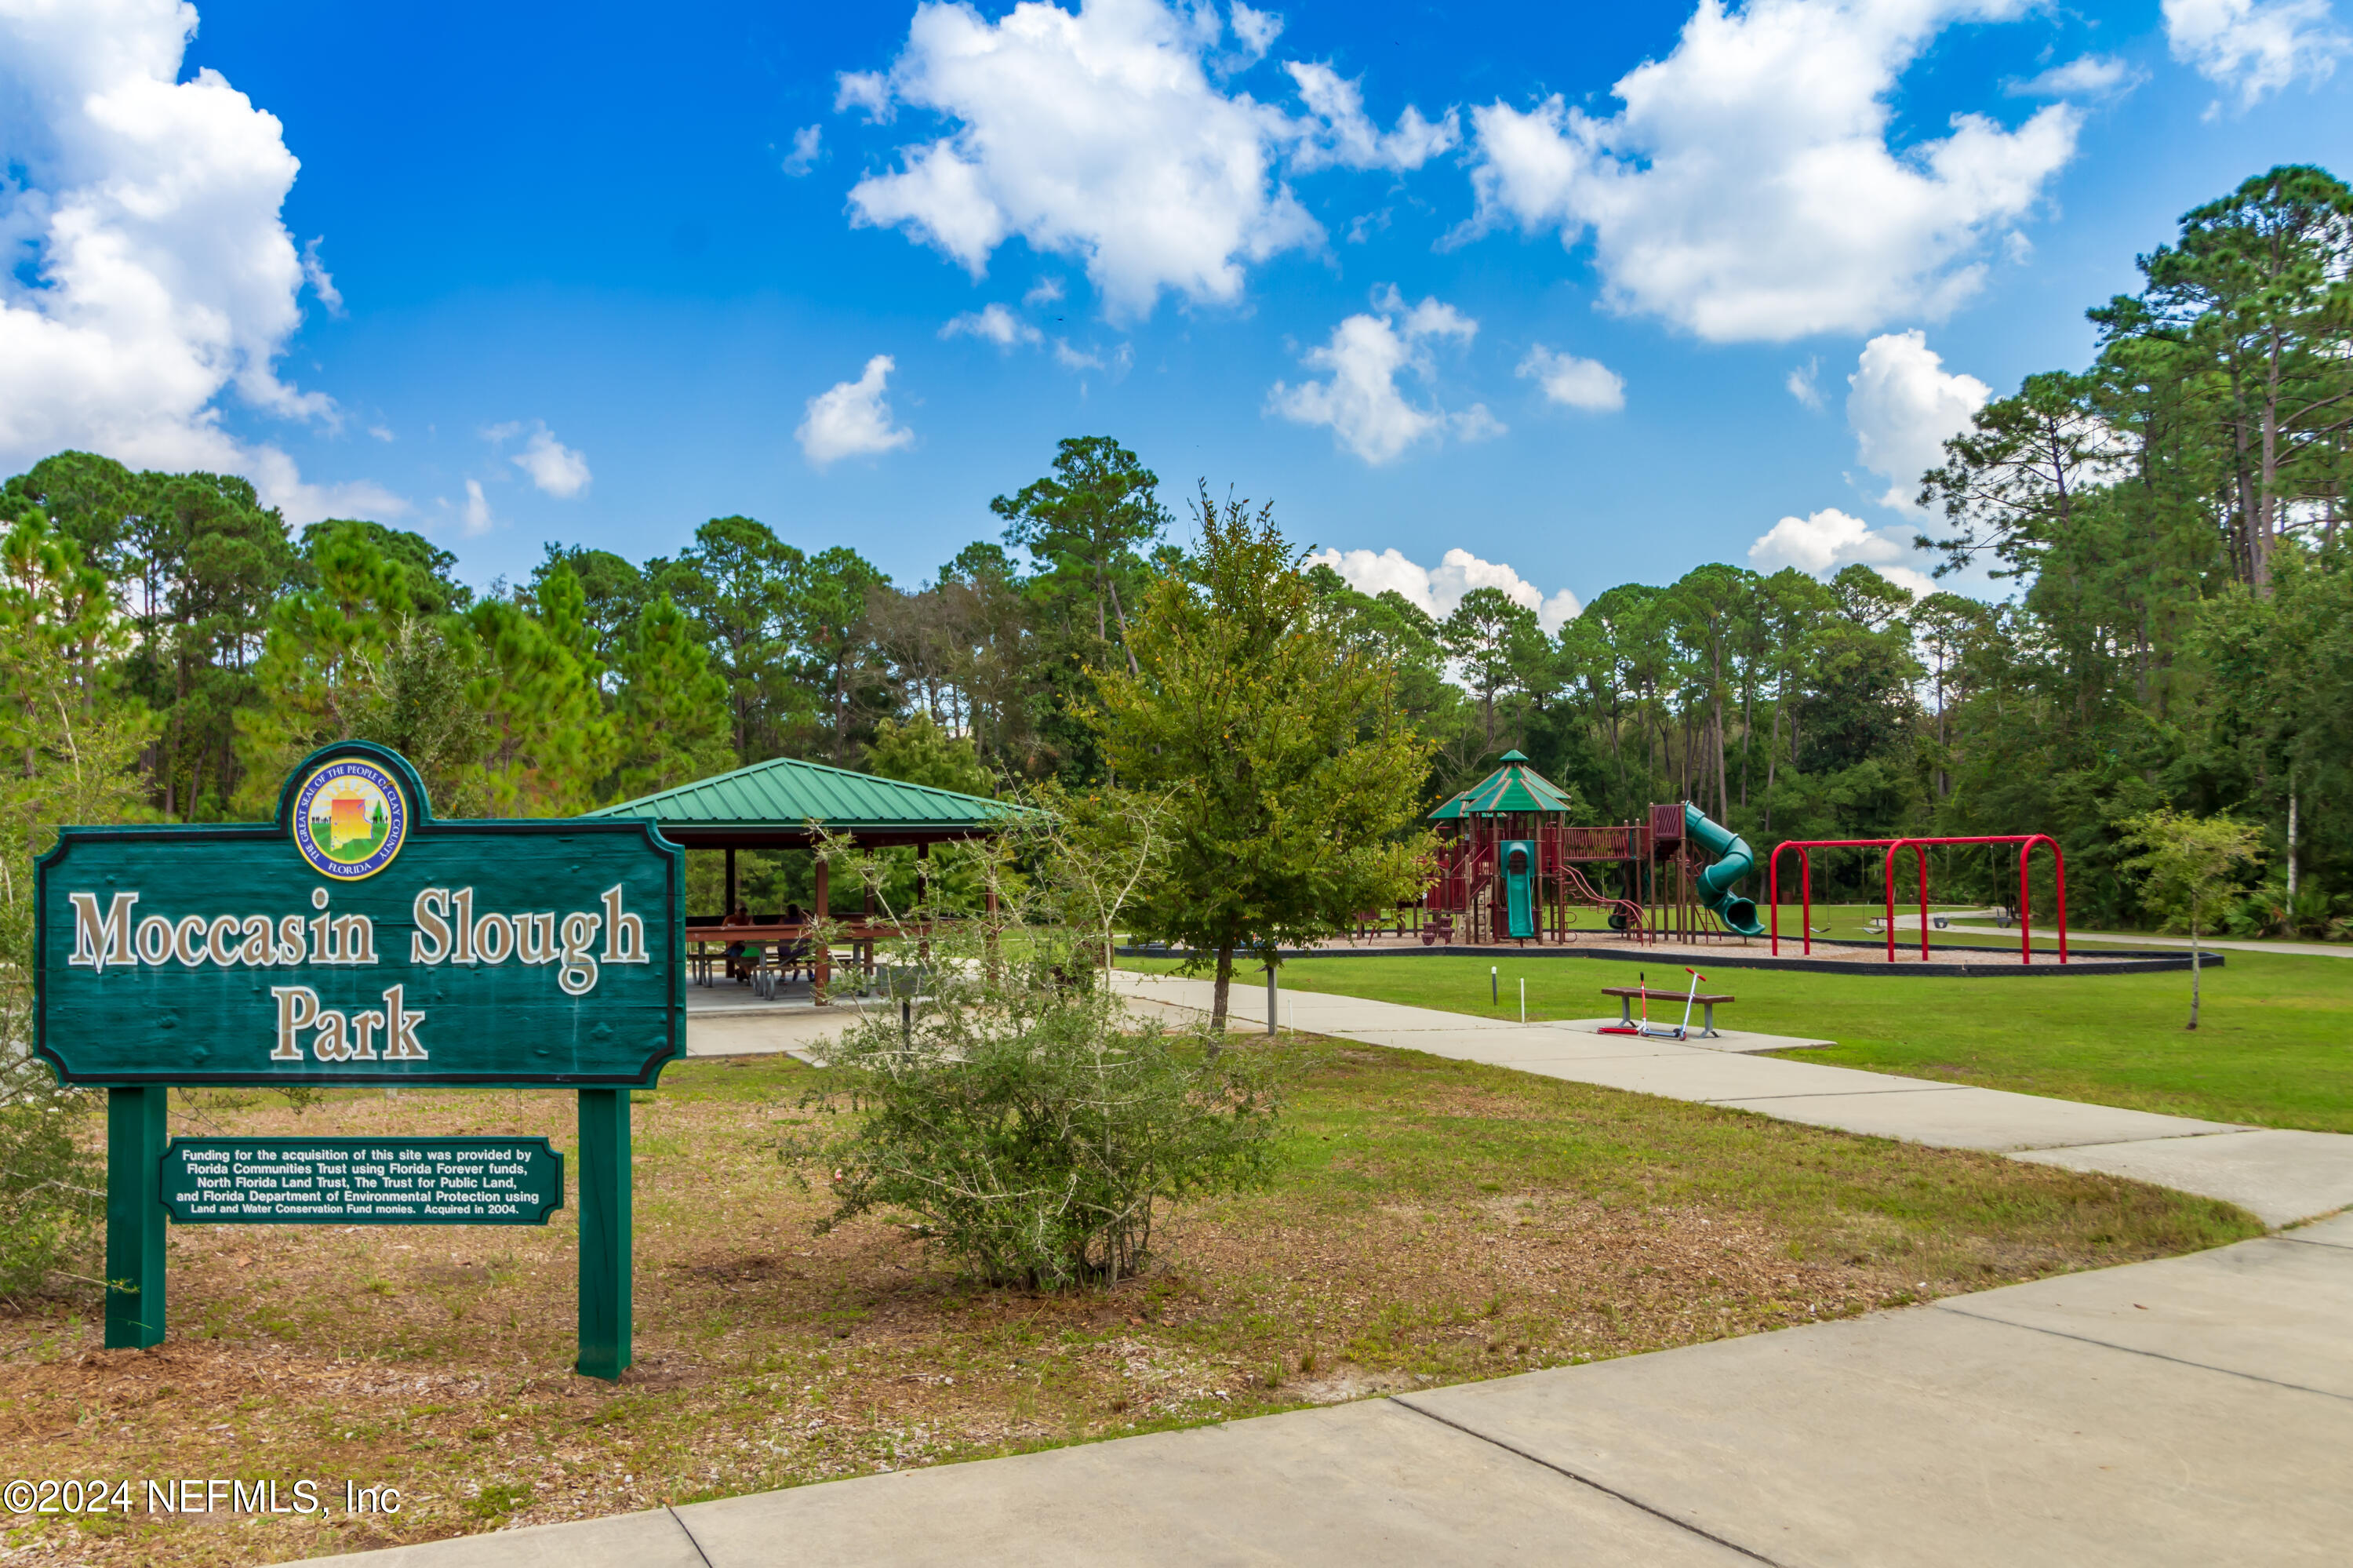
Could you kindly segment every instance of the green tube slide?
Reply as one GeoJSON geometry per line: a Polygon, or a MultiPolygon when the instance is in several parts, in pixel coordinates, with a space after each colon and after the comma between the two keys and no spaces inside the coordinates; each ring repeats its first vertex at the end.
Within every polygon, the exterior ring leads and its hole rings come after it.
{"type": "Polygon", "coordinates": [[[1734,894],[1734,886],[1755,873],[1754,854],[1745,839],[1704,816],[1694,804],[1684,802],[1685,830],[1691,840],[1715,859],[1695,879],[1700,901],[1735,931],[1753,937],[1765,935],[1753,900],[1734,894]]]}
{"type": "Polygon", "coordinates": [[[1533,869],[1536,846],[1533,841],[1506,841],[1501,846],[1506,897],[1507,936],[1515,938],[1526,938],[1536,936],[1533,869]]]}

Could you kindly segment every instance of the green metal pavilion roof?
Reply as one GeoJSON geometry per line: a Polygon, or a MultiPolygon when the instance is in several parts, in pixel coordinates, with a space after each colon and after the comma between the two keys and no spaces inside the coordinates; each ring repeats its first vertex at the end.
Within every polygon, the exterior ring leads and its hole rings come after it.
{"type": "Polygon", "coordinates": [[[1534,770],[1525,756],[1515,749],[1504,754],[1502,767],[1482,782],[1430,813],[1430,821],[1455,820],[1464,816],[1487,816],[1525,812],[1566,813],[1574,810],[1567,795],[1534,770]]]}
{"type": "Polygon", "coordinates": [[[970,837],[997,830],[1023,812],[1021,807],[967,794],[894,780],[790,758],[780,758],[586,813],[594,817],[651,817],[672,842],[691,844],[784,847],[811,842],[811,822],[869,843],[910,842],[970,837]]]}

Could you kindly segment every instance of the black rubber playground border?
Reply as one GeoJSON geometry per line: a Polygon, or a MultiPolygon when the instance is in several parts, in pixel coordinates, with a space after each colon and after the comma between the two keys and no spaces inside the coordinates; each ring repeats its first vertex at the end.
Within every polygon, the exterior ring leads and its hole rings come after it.
{"type": "MultiPolygon", "coordinates": [[[[1730,952],[1707,954],[1703,960],[1711,968],[1865,975],[1958,978],[2138,974],[2189,970],[2192,960],[2189,952],[2102,949],[2098,959],[2073,956],[2063,965],[2055,961],[2023,964],[2017,961],[1957,964],[1838,964],[1834,968],[1819,959],[1730,952]]],[[[1620,962],[1643,962],[1641,956],[1612,950],[1556,946],[1531,947],[1457,944],[1407,948],[1356,948],[1278,950],[1282,959],[1444,956],[1524,959],[1579,958],[1620,962]]],[[[1163,948],[1118,947],[1117,957],[1179,959],[1196,956],[1187,951],[1163,948]]],[[[1883,948],[1883,942],[1816,938],[1815,946],[1883,948]]],[[[1964,945],[1930,943],[1931,951],[2000,951],[1964,945]]],[[[2224,968],[2223,955],[2200,950],[2201,968],[2224,968]]],[[[1679,961],[1683,955],[1661,955],[1662,961],[1679,961]]],[[[1214,955],[1197,955],[1208,962],[1214,955]]]]}

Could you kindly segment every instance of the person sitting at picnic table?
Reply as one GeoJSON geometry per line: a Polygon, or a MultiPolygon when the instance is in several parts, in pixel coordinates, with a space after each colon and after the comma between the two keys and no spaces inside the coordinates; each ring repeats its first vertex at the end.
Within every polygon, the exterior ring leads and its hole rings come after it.
{"type": "MultiPolygon", "coordinates": [[[[747,984],[755,964],[747,964],[742,961],[747,959],[756,960],[761,948],[756,942],[737,942],[727,945],[726,953],[728,977],[747,984]]],[[[740,927],[754,924],[747,904],[740,903],[723,919],[722,927],[740,927]]]]}
{"type": "MultiPolygon", "coordinates": [[[[780,969],[785,979],[794,979],[800,971],[807,970],[808,980],[814,980],[814,943],[805,937],[779,942],[777,956],[780,969]]],[[[786,905],[783,918],[786,925],[801,925],[808,918],[806,913],[797,902],[786,905]]]]}

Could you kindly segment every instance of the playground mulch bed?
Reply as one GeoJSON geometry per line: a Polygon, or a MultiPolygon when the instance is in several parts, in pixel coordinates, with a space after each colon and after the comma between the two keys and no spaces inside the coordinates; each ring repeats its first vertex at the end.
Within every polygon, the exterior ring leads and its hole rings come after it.
{"type": "MultiPolygon", "coordinates": [[[[102,1351],[90,1301],[36,1301],[0,1318],[0,1417],[13,1477],[311,1478],[339,1500],[345,1478],[404,1493],[397,1516],[5,1519],[5,1544],[26,1560],[148,1564],[247,1563],[561,1520],[1215,1420],[1748,1333],[2063,1271],[2199,1249],[2261,1229],[2230,1207],[2105,1177],[1875,1140],[1398,1052],[1299,1042],[1280,1044],[1295,1082],[1282,1171],[1270,1190],[1179,1210],[1148,1273],[1113,1290],[1050,1298],[965,1280],[903,1227],[870,1220],[814,1235],[825,1202],[777,1163],[779,1128],[822,1075],[784,1058],[684,1064],[637,1104],[637,1364],[617,1387],[573,1376],[573,1211],[544,1230],[190,1226],[172,1233],[171,1337],[153,1352],[102,1351]]],[[[572,1102],[562,1094],[449,1091],[337,1094],[300,1114],[276,1095],[199,1093],[174,1107],[174,1130],[349,1135],[477,1131],[572,1137],[572,1102]]]]}
{"type": "MultiPolygon", "coordinates": [[[[1493,951],[1533,955],[1549,952],[1586,953],[1629,960],[1649,959],[1698,962],[1726,957],[1774,957],[1773,944],[1767,939],[1734,938],[1699,942],[1663,941],[1644,945],[1598,933],[1572,932],[1569,941],[1422,944],[1417,937],[1329,940],[1298,951],[1300,956],[1335,957],[1356,951],[1391,956],[1414,952],[1455,953],[1493,951]]],[[[1928,959],[1923,960],[1915,931],[1908,943],[1898,935],[1894,962],[1957,965],[2005,960],[2016,964],[2019,957],[2014,936],[2009,948],[1946,945],[1932,940],[1928,959]]],[[[1784,938],[1778,957],[1831,963],[1888,962],[1884,942],[1815,938],[1809,954],[1796,939],[1784,938]]],[[[2058,964],[2054,933],[2037,933],[2033,962],[2058,964]]],[[[2187,958],[2185,953],[2149,956],[2187,958]]]]}
{"type": "MultiPolygon", "coordinates": [[[[2190,968],[2188,950],[2136,951],[2105,947],[2080,947],[2062,964],[2052,933],[2038,933],[2029,962],[2022,962],[2014,939],[2003,946],[1933,943],[1924,960],[1915,932],[1908,947],[1900,934],[1892,963],[1883,941],[1816,938],[1810,954],[1793,938],[1783,938],[1778,956],[1768,940],[1734,937],[1697,943],[1663,941],[1642,946],[1599,932],[1572,932],[1568,941],[1431,944],[1392,936],[1329,941],[1283,952],[1284,959],[1397,958],[1415,956],[1519,959],[1576,958],[1653,965],[1882,974],[1893,971],[1967,978],[2036,975],[2072,976],[2165,972],[2190,968]]],[[[1163,948],[1120,948],[1120,958],[1176,960],[1187,955],[1163,948]]],[[[2201,966],[2219,969],[2227,964],[2223,954],[2201,952],[2201,966]]]]}

